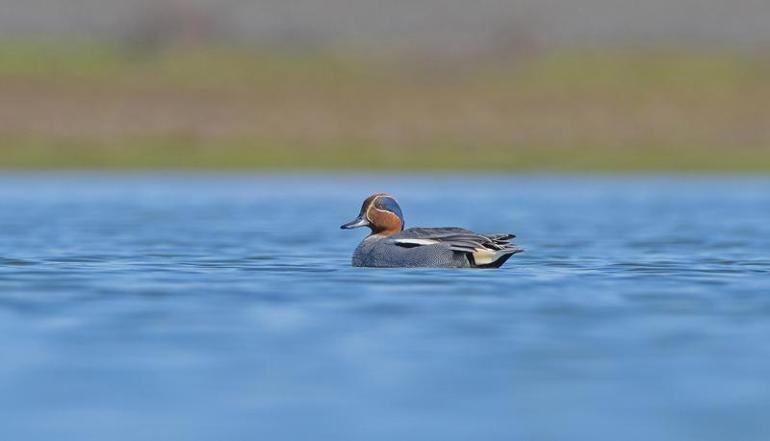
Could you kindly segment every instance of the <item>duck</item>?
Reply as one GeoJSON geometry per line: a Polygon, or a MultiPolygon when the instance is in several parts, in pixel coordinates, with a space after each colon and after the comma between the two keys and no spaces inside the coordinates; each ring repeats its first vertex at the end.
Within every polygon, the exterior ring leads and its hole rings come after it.
{"type": "Polygon", "coordinates": [[[408,267],[462,268],[499,268],[512,256],[524,250],[510,242],[517,236],[513,234],[480,234],[460,227],[422,228],[405,228],[404,216],[400,206],[394,197],[388,193],[375,193],[365,199],[357,217],[351,221],[342,225],[341,229],[350,229],[368,227],[371,233],[356,247],[351,264],[355,267],[378,267],[385,268],[408,267]]]}

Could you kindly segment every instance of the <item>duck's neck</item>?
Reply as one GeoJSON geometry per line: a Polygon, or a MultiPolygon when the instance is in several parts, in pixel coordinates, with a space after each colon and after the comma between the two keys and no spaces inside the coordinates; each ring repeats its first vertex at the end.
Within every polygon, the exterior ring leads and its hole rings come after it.
{"type": "Polygon", "coordinates": [[[386,231],[373,231],[370,235],[365,238],[365,240],[369,241],[370,240],[379,240],[384,239],[393,235],[399,232],[399,231],[388,230],[386,231]]]}
{"type": "Polygon", "coordinates": [[[382,238],[391,236],[396,234],[400,232],[402,230],[399,228],[382,228],[378,229],[373,229],[371,235],[369,236],[375,236],[380,237],[382,238]]]}

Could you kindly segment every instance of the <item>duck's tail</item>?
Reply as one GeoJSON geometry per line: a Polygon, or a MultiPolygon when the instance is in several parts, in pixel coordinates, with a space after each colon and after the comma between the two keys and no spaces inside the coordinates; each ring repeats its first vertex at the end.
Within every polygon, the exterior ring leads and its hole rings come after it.
{"type": "Polygon", "coordinates": [[[504,264],[512,255],[523,252],[524,250],[511,244],[506,244],[508,245],[498,250],[485,248],[477,249],[469,254],[472,260],[472,266],[479,268],[498,268],[504,264]]]}

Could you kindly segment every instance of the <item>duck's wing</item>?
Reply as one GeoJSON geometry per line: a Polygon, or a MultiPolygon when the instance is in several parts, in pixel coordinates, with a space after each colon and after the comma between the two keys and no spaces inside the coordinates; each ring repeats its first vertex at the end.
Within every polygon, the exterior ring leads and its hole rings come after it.
{"type": "Polygon", "coordinates": [[[467,254],[475,266],[483,267],[487,266],[494,267],[501,266],[511,255],[524,251],[510,242],[516,236],[512,234],[480,234],[461,228],[449,227],[445,228],[411,228],[391,237],[390,240],[396,245],[407,248],[412,248],[420,246],[439,245],[447,246],[453,251],[467,254]]]}

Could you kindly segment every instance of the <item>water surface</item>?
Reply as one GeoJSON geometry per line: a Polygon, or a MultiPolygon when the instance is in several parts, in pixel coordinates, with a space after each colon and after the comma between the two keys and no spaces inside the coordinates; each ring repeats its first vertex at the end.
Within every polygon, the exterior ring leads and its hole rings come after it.
{"type": "Polygon", "coordinates": [[[642,177],[382,177],[174,175],[5,175],[0,178],[0,439],[78,439],[82,440],[197,439],[425,439],[760,440],[770,435],[770,179],[642,177]],[[391,191],[400,200],[408,226],[462,226],[485,232],[515,232],[527,253],[515,256],[501,270],[351,269],[350,256],[364,232],[337,229],[357,214],[362,198],[375,191],[391,191]]]}

